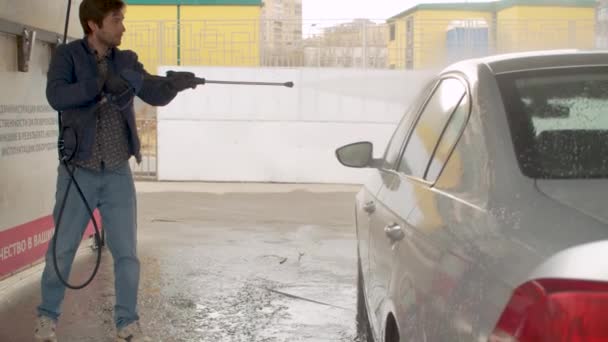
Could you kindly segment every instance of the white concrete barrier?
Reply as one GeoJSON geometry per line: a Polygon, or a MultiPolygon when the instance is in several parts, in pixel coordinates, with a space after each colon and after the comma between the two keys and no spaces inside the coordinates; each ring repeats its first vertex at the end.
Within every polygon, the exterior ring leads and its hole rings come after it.
{"type": "Polygon", "coordinates": [[[239,181],[246,182],[347,183],[359,183],[366,174],[365,170],[346,169],[338,163],[333,152],[338,147],[354,141],[367,140],[374,142],[378,146],[384,146],[393,129],[393,124],[363,124],[280,122],[217,122],[163,121],[159,126],[159,178],[165,180],[239,181]],[[171,145],[163,145],[167,139],[172,140],[171,145]],[[175,138],[175,132],[179,132],[179,138],[175,138]]]}
{"type": "Polygon", "coordinates": [[[206,79],[279,82],[294,81],[296,85],[293,89],[279,87],[206,85],[183,93],[171,104],[158,110],[158,179],[165,180],[330,183],[362,183],[366,178],[369,171],[345,168],[338,163],[334,155],[335,149],[343,145],[358,141],[371,141],[376,145],[375,156],[380,157],[397,123],[421,85],[428,80],[430,72],[422,72],[336,69],[193,68],[162,67],[161,74],[168,70],[189,70],[206,79]]]}

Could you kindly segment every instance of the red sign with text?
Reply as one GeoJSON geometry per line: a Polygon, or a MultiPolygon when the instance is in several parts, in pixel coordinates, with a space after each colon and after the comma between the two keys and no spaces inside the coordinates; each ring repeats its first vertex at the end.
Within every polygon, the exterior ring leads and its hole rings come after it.
{"type": "MultiPolygon", "coordinates": [[[[43,259],[47,250],[49,243],[53,237],[55,228],[52,216],[47,216],[25,224],[2,231],[0,231],[0,279],[1,279],[19,270],[35,263],[43,259]]],[[[94,235],[94,228],[91,221],[85,232],[84,239],[94,235]]],[[[95,216],[101,230],[101,222],[99,212],[95,211],[95,216]]]]}

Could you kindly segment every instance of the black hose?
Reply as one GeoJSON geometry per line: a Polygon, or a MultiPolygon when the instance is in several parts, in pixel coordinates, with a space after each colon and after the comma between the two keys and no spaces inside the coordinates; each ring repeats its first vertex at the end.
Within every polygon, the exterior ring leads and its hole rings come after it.
{"type": "Polygon", "coordinates": [[[68,160],[63,160],[62,164],[70,176],[70,180],[66,189],[55,223],[55,230],[53,238],[53,249],[52,253],[54,266],[57,277],[65,287],[75,290],[79,290],[84,288],[90,284],[95,277],[97,273],[101,263],[102,245],[102,241],[98,225],[91,208],[84,194],[74,176],[74,171],[69,169],[68,160]],[[77,286],[69,284],[62,276],[57,264],[57,255],[56,251],[57,247],[57,238],[59,233],[59,229],[68,197],[72,184],[74,184],[92,220],[95,231],[95,238],[97,246],[97,258],[95,267],[93,273],[87,281],[81,285],[77,286]]]}
{"type": "MultiPolygon", "coordinates": [[[[59,142],[58,147],[60,151],[61,158],[60,162],[64,167],[70,176],[70,179],[67,187],[58,213],[56,218],[52,252],[53,263],[56,274],[58,278],[65,287],[75,290],[79,290],[84,288],[90,284],[97,274],[101,261],[102,248],[104,243],[100,233],[98,225],[91,208],[83,192],[75,178],[74,173],[75,168],[71,170],[68,163],[74,156],[78,148],[78,138],[74,132],[72,132],[74,135],[72,140],[76,145],[71,149],[69,154],[66,154],[64,137],[67,129],[62,128],[61,113],[58,113],[59,117],[59,127],[61,136],[59,142]],[[75,286],[68,283],[62,276],[57,263],[57,244],[61,220],[63,216],[66,204],[72,184],[74,184],[86,208],[93,223],[95,231],[95,241],[97,245],[97,258],[95,267],[93,272],[89,279],[81,285],[75,286]]],[[[68,5],[65,22],[63,44],[67,44],[67,38],[69,22],[72,0],[68,0],[68,5]]]]}

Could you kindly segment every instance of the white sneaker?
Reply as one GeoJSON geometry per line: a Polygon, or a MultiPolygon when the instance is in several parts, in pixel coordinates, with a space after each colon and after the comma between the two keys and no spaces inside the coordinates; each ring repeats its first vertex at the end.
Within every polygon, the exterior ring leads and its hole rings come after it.
{"type": "Polygon", "coordinates": [[[56,328],[56,322],[50,318],[44,316],[40,316],[37,321],[35,332],[35,337],[37,341],[50,342],[57,342],[56,333],[55,334],[56,328]]]}
{"type": "Polygon", "coordinates": [[[117,342],[121,342],[125,341],[130,342],[150,342],[153,340],[148,337],[144,335],[138,322],[134,322],[119,330],[117,334],[117,342]]]}

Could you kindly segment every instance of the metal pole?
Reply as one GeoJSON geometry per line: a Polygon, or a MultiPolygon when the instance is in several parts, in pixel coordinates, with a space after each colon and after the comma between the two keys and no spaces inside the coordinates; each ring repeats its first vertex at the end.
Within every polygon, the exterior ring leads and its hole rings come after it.
{"type": "Polygon", "coordinates": [[[177,66],[181,65],[181,0],[177,5],[177,66]]]}
{"type": "Polygon", "coordinates": [[[322,58],[321,54],[322,52],[322,40],[321,35],[316,36],[318,37],[318,66],[320,69],[322,62],[321,63],[322,58]]]}
{"type": "MultiPolygon", "coordinates": [[[[164,61],[164,56],[165,40],[164,36],[165,32],[164,28],[165,22],[159,20],[158,25],[158,38],[159,44],[158,43],[159,48],[158,51],[158,61],[157,66],[165,64],[164,61]]],[[[155,74],[158,70],[154,70],[155,74]]]]}
{"type": "Polygon", "coordinates": [[[65,25],[64,30],[63,44],[66,44],[67,42],[68,29],[69,25],[69,21],[71,9],[72,0],[68,0],[68,5],[67,9],[65,25]]]}
{"type": "Polygon", "coordinates": [[[368,54],[367,47],[368,43],[367,36],[367,22],[365,21],[361,24],[363,25],[362,32],[363,37],[362,60],[363,66],[362,64],[363,69],[367,69],[367,62],[368,54]]]}

